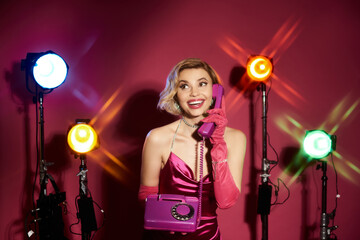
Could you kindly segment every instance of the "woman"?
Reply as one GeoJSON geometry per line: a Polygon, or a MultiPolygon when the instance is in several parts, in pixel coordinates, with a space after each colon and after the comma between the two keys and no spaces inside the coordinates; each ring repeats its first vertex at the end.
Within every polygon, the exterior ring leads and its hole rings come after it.
{"type": "Polygon", "coordinates": [[[204,61],[194,58],[189,58],[178,63],[169,74],[165,88],[160,95],[158,107],[172,114],[180,116],[179,120],[164,126],[154,129],[147,135],[143,148],[141,176],[141,182],[138,199],[143,200],[150,194],[158,193],[177,194],[198,197],[200,145],[202,139],[197,132],[198,127],[204,122],[214,122],[216,127],[210,139],[206,141],[204,149],[202,205],[201,222],[195,233],[172,233],[165,231],[145,231],[145,239],[221,239],[217,221],[216,208],[227,208],[232,206],[236,201],[240,193],[242,173],[246,144],[246,137],[241,131],[227,127],[227,121],[224,109],[224,101],[221,109],[210,109],[213,103],[212,94],[212,85],[220,83],[215,71],[204,61]]]}

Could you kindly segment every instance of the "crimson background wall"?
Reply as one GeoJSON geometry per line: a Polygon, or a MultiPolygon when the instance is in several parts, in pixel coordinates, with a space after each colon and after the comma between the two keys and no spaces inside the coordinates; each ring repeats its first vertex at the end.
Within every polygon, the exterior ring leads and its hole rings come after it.
{"type": "MultiPolygon", "coordinates": [[[[78,191],[78,168],[81,163],[68,152],[65,140],[67,130],[76,118],[91,118],[100,136],[101,147],[87,156],[89,187],[94,199],[106,212],[106,223],[94,239],[139,239],[141,235],[141,212],[136,202],[143,140],[149,130],[172,120],[171,116],[156,111],[157,96],[164,86],[165,79],[172,66],[185,57],[200,57],[214,67],[222,79],[226,92],[227,112],[230,126],[243,130],[247,134],[248,141],[241,196],[236,205],[230,209],[217,211],[224,240],[243,239],[261,239],[261,221],[256,212],[257,186],[260,182],[258,171],[261,167],[261,95],[256,90],[250,97],[236,87],[248,55],[263,53],[274,57],[274,76],[269,94],[268,129],[272,145],[279,155],[280,163],[271,173],[271,180],[276,183],[279,176],[290,189],[291,196],[285,204],[272,207],[269,219],[269,239],[318,239],[321,204],[321,172],[316,170],[316,164],[306,164],[296,157],[304,130],[322,128],[339,136],[334,161],[338,175],[339,198],[335,221],[339,228],[336,232],[339,239],[352,239],[357,230],[360,196],[359,192],[360,168],[358,145],[360,100],[359,87],[360,72],[358,65],[360,34],[359,2],[355,1],[287,1],[283,0],[261,1],[208,0],[182,1],[5,1],[0,2],[0,64],[1,68],[0,87],[0,192],[0,239],[24,239],[24,220],[32,205],[32,188],[34,180],[36,160],[36,108],[31,95],[26,91],[24,72],[20,72],[20,62],[28,53],[52,50],[62,56],[70,67],[67,82],[44,97],[45,139],[45,159],[55,164],[48,169],[61,189],[67,193],[68,214],[64,216],[66,236],[71,239],[82,238],[69,233],[68,226],[77,221],[74,201],[78,191]]],[[[333,166],[329,164],[328,212],[335,207],[336,184],[333,166]]],[[[279,203],[286,198],[287,190],[280,184],[279,203]]],[[[98,224],[102,222],[102,215],[96,209],[98,224]]],[[[269,146],[269,159],[277,159],[269,146]]],[[[38,195],[38,182],[36,182],[35,201],[38,195]]],[[[79,226],[72,229],[79,232],[79,226]]]]}

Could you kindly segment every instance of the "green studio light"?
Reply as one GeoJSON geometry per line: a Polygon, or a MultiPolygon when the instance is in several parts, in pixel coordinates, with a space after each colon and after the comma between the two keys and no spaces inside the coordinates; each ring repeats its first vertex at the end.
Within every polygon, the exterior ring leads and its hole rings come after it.
{"type": "Polygon", "coordinates": [[[305,152],[310,158],[317,159],[321,159],[329,155],[335,148],[335,136],[330,135],[324,131],[322,130],[311,130],[306,132],[303,143],[303,148],[305,152]]]}

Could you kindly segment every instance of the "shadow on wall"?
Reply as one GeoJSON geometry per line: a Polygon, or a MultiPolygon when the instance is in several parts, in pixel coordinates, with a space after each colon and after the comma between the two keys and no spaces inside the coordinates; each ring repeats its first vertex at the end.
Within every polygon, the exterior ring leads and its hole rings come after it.
{"type": "MultiPolygon", "coordinates": [[[[49,174],[53,175],[53,176],[60,191],[64,191],[64,187],[63,185],[64,181],[62,173],[69,169],[71,165],[71,158],[69,158],[69,148],[67,144],[67,136],[64,132],[64,134],[57,134],[53,135],[50,141],[46,141],[45,148],[45,159],[48,163],[52,164],[49,168],[49,174]]],[[[74,170],[74,176],[78,173],[74,170]]],[[[68,203],[71,199],[67,199],[68,203]]]]}
{"type": "Polygon", "coordinates": [[[140,181],[141,156],[143,143],[148,132],[152,129],[169,123],[175,120],[175,116],[157,110],[157,104],[159,97],[159,92],[150,89],[138,91],[128,99],[122,111],[121,116],[115,131],[115,137],[129,144],[129,151],[122,156],[118,157],[126,167],[127,171],[122,169],[117,165],[111,161],[107,162],[105,167],[116,171],[121,174],[121,181],[104,172],[102,181],[104,201],[104,208],[107,212],[106,221],[101,239],[123,238],[121,239],[141,239],[143,226],[143,210],[138,202],[137,197],[140,181]]]}
{"type": "Polygon", "coordinates": [[[310,188],[309,181],[308,183],[309,174],[305,171],[310,167],[317,163],[313,161],[308,162],[306,158],[302,155],[300,147],[290,146],[283,148],[283,149],[280,155],[280,160],[279,167],[286,173],[291,176],[295,176],[298,175],[296,181],[301,184],[301,232],[300,240],[309,240],[316,239],[316,230],[319,224],[320,223],[315,222],[311,224],[309,217],[309,205],[310,197],[308,191],[310,188]]]}
{"type": "Polygon", "coordinates": [[[21,135],[23,136],[23,141],[19,143],[18,148],[25,152],[23,160],[19,159],[17,165],[22,166],[23,172],[18,174],[24,175],[22,192],[24,193],[22,197],[21,206],[12,206],[15,208],[21,209],[21,217],[7,224],[6,233],[7,239],[14,239],[14,236],[22,234],[25,238],[24,221],[27,214],[30,210],[35,208],[34,202],[32,196],[32,192],[35,173],[32,170],[34,166],[32,166],[31,142],[30,129],[29,106],[33,103],[31,94],[27,91],[25,81],[25,72],[21,71],[21,62],[14,62],[11,70],[5,72],[5,80],[9,86],[11,92],[11,96],[15,106],[17,107],[17,113],[23,117],[23,127],[18,127],[24,131],[21,135]]]}

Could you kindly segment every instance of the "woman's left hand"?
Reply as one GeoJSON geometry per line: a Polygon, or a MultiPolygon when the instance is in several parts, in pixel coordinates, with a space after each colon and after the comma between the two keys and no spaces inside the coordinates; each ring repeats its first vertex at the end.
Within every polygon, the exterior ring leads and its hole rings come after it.
{"type": "Polygon", "coordinates": [[[218,108],[214,109],[211,109],[206,112],[210,115],[201,120],[203,121],[201,122],[211,122],[215,123],[216,126],[214,131],[210,139],[213,144],[217,142],[222,140],[223,141],[224,132],[228,122],[225,112],[222,108],[218,108]]]}
{"type": "Polygon", "coordinates": [[[212,161],[215,162],[220,162],[226,159],[227,157],[228,152],[226,143],[224,139],[224,135],[226,126],[228,122],[227,117],[226,119],[225,111],[222,109],[210,109],[212,110],[208,110],[209,116],[203,119],[202,121],[205,122],[210,122],[215,123],[216,127],[210,138],[210,142],[211,142],[213,146],[211,151],[212,161]]]}

